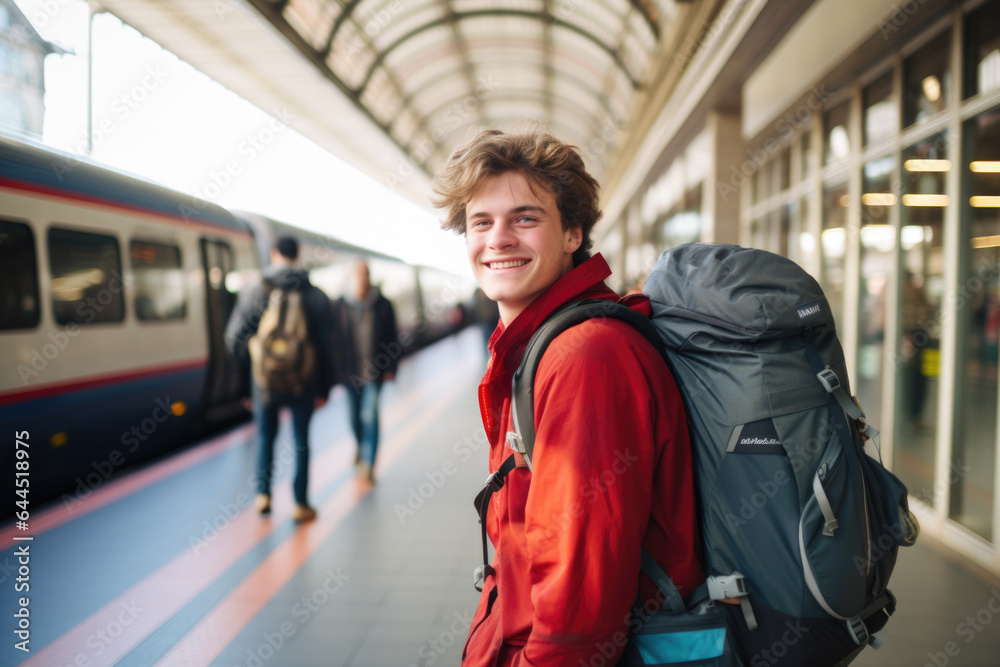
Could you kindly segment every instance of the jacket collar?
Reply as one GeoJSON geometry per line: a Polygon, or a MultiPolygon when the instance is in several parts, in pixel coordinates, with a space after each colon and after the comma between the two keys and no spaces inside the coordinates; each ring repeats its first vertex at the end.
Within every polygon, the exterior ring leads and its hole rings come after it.
{"type": "Polygon", "coordinates": [[[605,285],[603,281],[611,275],[611,269],[600,254],[595,254],[555,282],[531,303],[506,327],[501,320],[488,345],[495,355],[495,365],[494,372],[503,372],[508,364],[507,360],[511,353],[515,353],[512,363],[520,363],[520,357],[516,354],[528,341],[541,324],[557,309],[568,302],[585,299],[600,299],[617,301],[619,297],[616,293],[605,285]]]}

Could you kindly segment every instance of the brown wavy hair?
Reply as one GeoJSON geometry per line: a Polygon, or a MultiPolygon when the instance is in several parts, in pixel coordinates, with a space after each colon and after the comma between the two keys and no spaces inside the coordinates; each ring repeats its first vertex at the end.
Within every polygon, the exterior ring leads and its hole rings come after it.
{"type": "Polygon", "coordinates": [[[592,245],[590,232],[602,215],[599,205],[599,184],[586,170],[583,160],[576,148],[545,133],[535,132],[507,134],[499,130],[487,130],[481,132],[467,143],[454,151],[435,176],[432,186],[434,195],[431,199],[432,206],[446,210],[446,219],[442,221],[442,228],[462,235],[466,230],[466,206],[487,178],[513,171],[522,173],[530,182],[545,188],[554,196],[565,230],[579,227],[582,232],[582,243],[573,255],[574,267],[589,258],[592,245]]]}

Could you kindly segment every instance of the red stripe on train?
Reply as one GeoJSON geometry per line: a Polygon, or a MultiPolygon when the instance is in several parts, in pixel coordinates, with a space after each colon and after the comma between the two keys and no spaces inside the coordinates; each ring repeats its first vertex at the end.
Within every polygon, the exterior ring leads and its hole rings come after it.
{"type": "Polygon", "coordinates": [[[204,368],[208,365],[208,357],[201,358],[180,362],[135,369],[125,373],[110,373],[94,375],[83,378],[76,378],[70,382],[52,383],[30,388],[18,388],[0,391],[0,406],[32,400],[36,400],[78,391],[103,387],[204,368]]]}
{"type": "MultiPolygon", "coordinates": [[[[179,214],[175,215],[156,209],[148,208],[73,191],[46,186],[31,182],[4,177],[0,177],[0,187],[4,187],[49,196],[55,196],[66,199],[154,216],[168,221],[174,224],[206,228],[216,232],[223,231],[242,236],[252,236],[251,231],[237,227],[240,223],[235,221],[233,227],[203,219],[189,218],[179,214]]],[[[197,198],[192,197],[191,211],[195,212],[200,203],[197,198]]]]}

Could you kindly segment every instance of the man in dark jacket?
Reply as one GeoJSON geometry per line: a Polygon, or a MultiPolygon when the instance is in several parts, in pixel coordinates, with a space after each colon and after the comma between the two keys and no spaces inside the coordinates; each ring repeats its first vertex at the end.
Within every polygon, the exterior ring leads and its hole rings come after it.
{"type": "Polygon", "coordinates": [[[394,379],[402,348],[399,341],[395,315],[392,305],[371,282],[369,267],[363,260],[355,266],[354,291],[337,302],[336,318],[341,327],[347,330],[352,352],[349,357],[346,373],[351,425],[357,441],[356,465],[359,478],[369,483],[374,483],[373,471],[379,439],[378,401],[382,383],[394,379]]]}
{"type": "Polygon", "coordinates": [[[257,496],[254,504],[259,513],[268,514],[271,508],[271,470],[280,407],[287,406],[291,412],[296,461],[293,489],[295,504],[293,518],[298,522],[313,520],[317,514],[307,499],[309,457],[308,434],[309,424],[313,411],[324,404],[334,382],[335,372],[333,350],[333,315],[328,296],[310,283],[307,271],[297,267],[298,243],[292,236],[278,238],[271,252],[271,266],[265,269],[262,283],[242,291],[227,325],[225,337],[227,348],[245,371],[250,365],[248,342],[256,333],[274,290],[298,292],[305,315],[307,333],[312,349],[312,371],[299,391],[273,391],[261,385],[258,377],[252,380],[254,411],[260,442],[257,472],[257,496]]]}

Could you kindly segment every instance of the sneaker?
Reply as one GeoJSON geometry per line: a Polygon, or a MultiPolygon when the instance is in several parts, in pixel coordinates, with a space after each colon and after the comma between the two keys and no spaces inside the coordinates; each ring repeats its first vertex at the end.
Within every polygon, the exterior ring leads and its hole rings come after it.
{"type": "Polygon", "coordinates": [[[295,522],[301,523],[311,521],[315,519],[317,515],[317,513],[315,509],[307,505],[301,505],[297,504],[293,512],[293,518],[295,522]]]}
{"type": "Polygon", "coordinates": [[[361,462],[356,466],[357,476],[358,480],[374,485],[375,480],[372,466],[365,462],[361,462]]]}
{"type": "Polygon", "coordinates": [[[267,494],[260,493],[255,497],[254,507],[259,514],[268,514],[271,510],[271,497],[267,494]]]}

